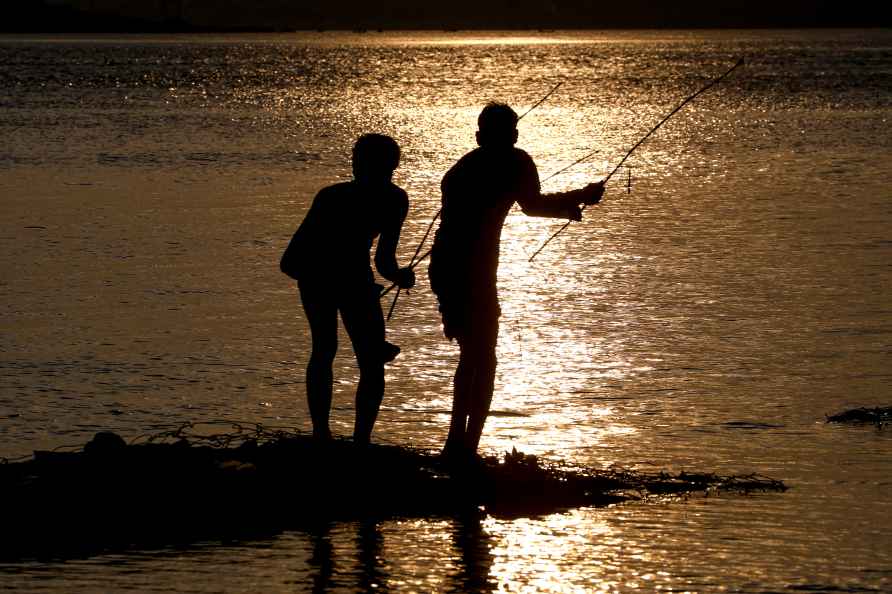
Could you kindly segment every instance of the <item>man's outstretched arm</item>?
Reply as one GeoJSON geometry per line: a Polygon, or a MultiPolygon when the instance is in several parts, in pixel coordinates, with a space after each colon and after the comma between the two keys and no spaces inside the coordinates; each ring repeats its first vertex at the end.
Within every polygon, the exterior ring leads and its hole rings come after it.
{"type": "Polygon", "coordinates": [[[580,205],[589,205],[599,203],[604,191],[604,187],[602,183],[587,184],[584,188],[546,195],[541,194],[541,189],[538,171],[534,162],[528,155],[522,152],[522,160],[520,178],[517,196],[517,201],[526,215],[530,216],[560,218],[581,221],[581,212],[580,205]]]}
{"type": "Polygon", "coordinates": [[[545,195],[536,192],[535,194],[527,192],[517,199],[525,215],[532,216],[558,218],[564,218],[577,221],[582,219],[580,205],[591,205],[599,202],[604,192],[604,186],[600,182],[591,184],[579,189],[545,195]]]}

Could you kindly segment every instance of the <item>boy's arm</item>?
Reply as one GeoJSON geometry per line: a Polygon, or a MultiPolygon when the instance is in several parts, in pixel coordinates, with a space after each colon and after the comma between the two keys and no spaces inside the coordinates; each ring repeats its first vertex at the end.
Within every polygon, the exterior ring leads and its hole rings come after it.
{"type": "Polygon", "coordinates": [[[402,189],[397,189],[397,205],[391,214],[385,219],[378,242],[374,259],[376,268],[381,275],[386,279],[405,289],[414,286],[414,273],[411,268],[399,268],[396,258],[396,251],[399,241],[402,226],[408,211],[408,197],[402,189]]]}

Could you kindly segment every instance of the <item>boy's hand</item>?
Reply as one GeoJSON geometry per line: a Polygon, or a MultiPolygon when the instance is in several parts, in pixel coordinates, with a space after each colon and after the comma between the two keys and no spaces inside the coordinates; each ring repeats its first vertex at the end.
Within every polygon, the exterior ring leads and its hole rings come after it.
{"type": "Polygon", "coordinates": [[[405,290],[413,288],[416,280],[414,270],[409,267],[405,267],[398,270],[396,278],[396,283],[400,288],[405,290]]]}
{"type": "Polygon", "coordinates": [[[584,192],[583,203],[586,205],[593,205],[600,202],[605,190],[603,182],[599,182],[590,184],[583,188],[584,192]]]}

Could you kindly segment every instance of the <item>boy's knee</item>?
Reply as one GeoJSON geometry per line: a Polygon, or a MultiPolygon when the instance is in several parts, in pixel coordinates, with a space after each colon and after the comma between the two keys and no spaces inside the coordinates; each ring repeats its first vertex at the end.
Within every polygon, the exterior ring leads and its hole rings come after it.
{"type": "Polygon", "coordinates": [[[384,365],[378,357],[377,360],[362,360],[358,361],[360,374],[360,378],[364,380],[383,383],[385,374],[384,365]]]}
{"type": "Polygon", "coordinates": [[[332,345],[314,345],[311,352],[310,359],[310,365],[331,365],[335,358],[337,350],[336,344],[332,345]]]}

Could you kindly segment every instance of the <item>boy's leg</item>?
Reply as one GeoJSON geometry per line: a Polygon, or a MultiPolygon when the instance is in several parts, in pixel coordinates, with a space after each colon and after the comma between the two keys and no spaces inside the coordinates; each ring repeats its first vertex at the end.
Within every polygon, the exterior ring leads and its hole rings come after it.
{"type": "Polygon", "coordinates": [[[384,394],[384,361],[385,327],[383,314],[379,299],[378,285],[369,285],[368,288],[360,288],[345,298],[340,307],[342,319],[346,330],[351,340],[360,370],[359,384],[357,388],[355,404],[356,412],[354,432],[354,442],[363,444],[368,443],[371,435],[384,394]]]}
{"type": "Polygon", "coordinates": [[[306,373],[307,400],[313,426],[313,436],[328,440],[331,436],[329,425],[333,378],[332,365],[337,349],[337,310],[331,297],[302,283],[299,285],[302,303],[310,326],[312,341],[312,350],[306,373]]]}

